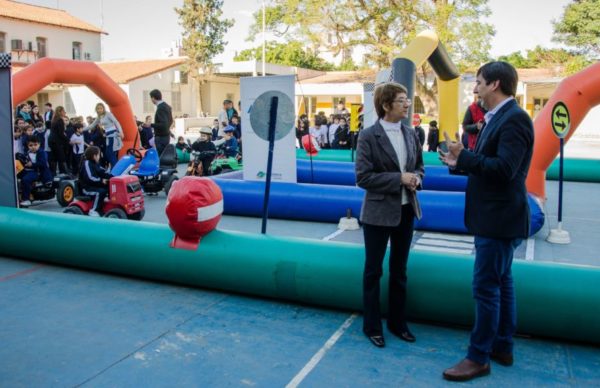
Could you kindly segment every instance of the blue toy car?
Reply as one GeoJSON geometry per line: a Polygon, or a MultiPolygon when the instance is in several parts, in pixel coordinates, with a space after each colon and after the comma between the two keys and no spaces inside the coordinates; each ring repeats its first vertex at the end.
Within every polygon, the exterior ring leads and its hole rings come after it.
{"type": "Polygon", "coordinates": [[[139,151],[135,149],[128,150],[127,155],[122,158],[114,167],[111,172],[114,175],[121,175],[127,173],[138,177],[145,194],[155,194],[163,190],[167,196],[174,182],[178,180],[177,171],[177,158],[176,149],[173,144],[168,144],[159,158],[157,150],[153,148],[146,151],[143,157],[139,151]],[[134,168],[137,161],[140,161],[138,168],[134,168]]]}

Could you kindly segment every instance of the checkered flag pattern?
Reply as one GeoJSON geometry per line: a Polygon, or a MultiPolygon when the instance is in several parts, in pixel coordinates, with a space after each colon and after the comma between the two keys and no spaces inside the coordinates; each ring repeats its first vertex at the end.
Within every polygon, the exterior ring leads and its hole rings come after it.
{"type": "Polygon", "coordinates": [[[363,83],[363,91],[366,92],[373,92],[375,87],[375,83],[363,83]]]}
{"type": "Polygon", "coordinates": [[[0,53],[0,69],[7,69],[11,67],[11,54],[9,53],[0,53]]]}

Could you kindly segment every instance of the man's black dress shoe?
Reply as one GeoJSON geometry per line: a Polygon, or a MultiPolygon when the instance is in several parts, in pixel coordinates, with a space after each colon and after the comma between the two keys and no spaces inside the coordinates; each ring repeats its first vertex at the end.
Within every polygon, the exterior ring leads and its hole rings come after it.
{"type": "Polygon", "coordinates": [[[385,346],[385,341],[383,336],[379,335],[374,335],[376,336],[368,336],[369,340],[377,347],[381,348],[385,346]]]}
{"type": "Polygon", "coordinates": [[[467,381],[472,379],[490,374],[491,369],[489,363],[483,365],[468,359],[465,359],[460,362],[451,368],[446,369],[443,373],[444,379],[451,381],[467,381]]]}
{"type": "Polygon", "coordinates": [[[490,354],[490,359],[494,360],[495,361],[499,364],[503,366],[512,366],[514,362],[513,354],[511,353],[506,353],[496,352],[492,351],[490,354]]]}
{"type": "Polygon", "coordinates": [[[393,334],[400,338],[401,339],[407,342],[414,342],[416,341],[416,337],[412,334],[408,328],[402,329],[396,329],[392,327],[388,326],[388,330],[393,334]]]}

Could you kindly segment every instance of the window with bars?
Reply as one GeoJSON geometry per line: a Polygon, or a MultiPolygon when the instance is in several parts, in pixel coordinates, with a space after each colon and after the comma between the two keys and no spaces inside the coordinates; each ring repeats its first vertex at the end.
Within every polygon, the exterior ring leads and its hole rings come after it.
{"type": "Polygon", "coordinates": [[[4,32],[0,32],[0,52],[6,52],[6,35],[4,32]]]}
{"type": "Polygon", "coordinates": [[[73,60],[81,60],[82,56],[82,43],[80,42],[73,42],[72,45],[72,56],[73,60]]]}
{"type": "Polygon", "coordinates": [[[144,114],[153,113],[154,111],[154,106],[149,96],[150,90],[144,90],[143,93],[143,108],[144,114]]]}
{"type": "Polygon", "coordinates": [[[172,111],[175,112],[182,112],[181,101],[181,92],[179,91],[172,91],[171,94],[172,111]]]}
{"type": "Polygon", "coordinates": [[[36,40],[37,48],[37,52],[38,58],[42,58],[47,56],[46,46],[47,44],[47,39],[43,37],[37,37],[36,40]]]}
{"type": "Polygon", "coordinates": [[[48,93],[38,93],[37,98],[38,105],[40,108],[40,113],[42,112],[42,108],[48,101],[49,103],[49,97],[48,93]]]}

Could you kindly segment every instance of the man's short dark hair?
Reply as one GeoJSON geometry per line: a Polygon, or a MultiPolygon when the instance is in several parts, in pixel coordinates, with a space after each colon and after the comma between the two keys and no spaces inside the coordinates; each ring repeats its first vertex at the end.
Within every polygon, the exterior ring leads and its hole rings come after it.
{"type": "Polygon", "coordinates": [[[406,87],[398,83],[392,82],[386,82],[388,83],[381,84],[376,87],[374,93],[374,103],[375,109],[379,118],[383,118],[385,115],[384,105],[385,106],[391,107],[398,93],[408,94],[406,87]]]}
{"type": "Polygon", "coordinates": [[[155,89],[150,92],[150,97],[155,99],[156,100],[162,100],[162,94],[159,89],[155,89]]]}
{"type": "Polygon", "coordinates": [[[51,109],[52,105],[50,102],[48,102],[43,105],[50,107],[51,109]]]}
{"type": "Polygon", "coordinates": [[[499,81],[499,87],[503,94],[509,96],[515,96],[518,82],[518,75],[516,69],[509,63],[501,61],[497,61],[493,62],[489,62],[478,69],[477,76],[481,75],[486,82],[488,84],[495,81],[499,81]]]}

